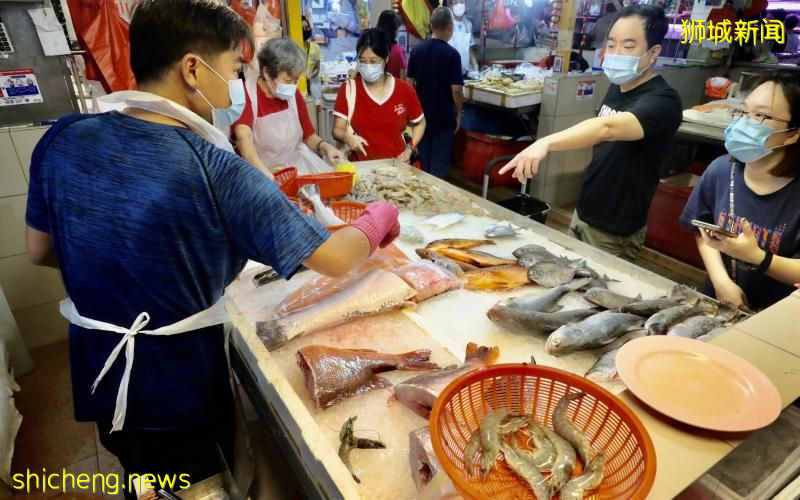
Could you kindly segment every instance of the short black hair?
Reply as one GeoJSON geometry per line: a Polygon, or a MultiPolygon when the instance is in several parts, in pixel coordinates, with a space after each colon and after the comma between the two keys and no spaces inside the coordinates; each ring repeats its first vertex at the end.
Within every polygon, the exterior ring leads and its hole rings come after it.
{"type": "Polygon", "coordinates": [[[437,31],[446,30],[453,26],[453,16],[451,11],[448,7],[440,6],[431,12],[430,23],[430,27],[432,31],[437,31]]]}
{"type": "Polygon", "coordinates": [[[800,16],[793,14],[789,14],[784,22],[785,30],[788,34],[790,32],[800,24],[800,16]]]}
{"type": "Polygon", "coordinates": [[[668,22],[663,9],[654,6],[637,4],[637,5],[628,6],[621,10],[609,29],[609,33],[616,22],[620,19],[630,17],[638,17],[642,19],[645,36],[647,42],[648,48],[661,44],[668,30],[668,22]]]}
{"type": "Polygon", "coordinates": [[[365,49],[370,48],[377,56],[387,61],[391,48],[389,38],[383,30],[376,28],[372,28],[363,31],[358,40],[356,46],[356,52],[359,57],[365,49]]]}
{"type": "Polygon", "coordinates": [[[782,22],[786,20],[787,16],[787,12],[784,8],[781,8],[773,10],[767,12],[767,15],[771,17],[772,19],[781,21],[782,22]]]}
{"type": "Polygon", "coordinates": [[[616,6],[612,3],[608,3],[606,6],[606,13],[613,13],[617,12],[617,10],[616,6]]]}
{"type": "Polygon", "coordinates": [[[392,10],[384,10],[380,15],[376,27],[384,31],[387,35],[391,43],[396,43],[397,36],[399,27],[400,27],[402,22],[400,16],[392,10]]]}
{"type": "Polygon", "coordinates": [[[137,82],[141,84],[162,78],[169,68],[189,52],[212,58],[245,42],[253,46],[251,31],[247,24],[235,11],[212,0],[143,0],[134,10],[129,30],[131,67],[137,82]]]}
{"type": "MultiPolygon", "coordinates": [[[[790,121],[785,127],[793,131],[800,128],[800,73],[792,70],[779,70],[761,76],[758,81],[756,87],[766,83],[772,83],[781,89],[789,105],[790,121]]],[[[786,147],[783,160],[777,165],[768,172],[774,176],[795,178],[800,177],[800,141],[786,147]]]]}

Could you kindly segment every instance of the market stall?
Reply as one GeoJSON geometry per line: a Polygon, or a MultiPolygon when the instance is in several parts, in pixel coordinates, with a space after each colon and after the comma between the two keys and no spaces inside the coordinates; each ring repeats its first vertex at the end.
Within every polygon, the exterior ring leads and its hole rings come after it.
{"type": "MultiPolygon", "coordinates": [[[[409,463],[409,432],[427,425],[427,420],[392,399],[392,390],[387,385],[324,409],[316,406],[296,360],[296,350],[314,344],[343,348],[373,349],[385,354],[430,349],[430,361],[445,366],[461,363],[468,342],[499,348],[499,362],[530,362],[558,368],[583,376],[597,360],[597,353],[586,351],[563,356],[550,356],[542,338],[509,332],[487,319],[487,310],[500,300],[529,291],[534,292],[537,287],[501,292],[454,290],[419,304],[416,308],[363,319],[300,337],[269,352],[260,338],[255,320],[266,320],[285,297],[314,278],[314,273],[304,271],[287,282],[273,282],[257,288],[251,280],[264,267],[253,263],[230,288],[235,330],[233,337],[234,367],[256,409],[279,438],[311,498],[413,498],[417,493],[409,463]],[[342,423],[356,415],[355,427],[363,436],[382,441],[387,449],[357,451],[350,456],[353,471],[361,480],[357,484],[338,455],[342,423]]],[[[426,242],[447,238],[484,238],[484,228],[499,221],[513,223],[521,235],[497,241],[490,253],[503,258],[524,245],[541,245],[554,254],[583,260],[601,275],[611,278],[609,288],[622,295],[650,297],[669,295],[674,283],[424,174],[394,162],[366,162],[358,166],[362,176],[373,169],[396,168],[398,174],[418,176],[434,188],[465,201],[472,215],[440,231],[421,224],[428,215],[416,215],[410,210],[401,210],[401,223],[419,228],[426,242]]],[[[740,444],[744,435],[726,435],[699,430],[663,416],[645,406],[618,381],[600,383],[618,396],[642,421],[655,447],[657,469],[650,498],[672,498],[740,444]]],[[[715,338],[713,343],[732,351],[764,371],[777,387],[784,408],[800,395],[800,346],[790,332],[767,327],[800,302],[797,294],[715,338]]],[[[417,374],[412,371],[396,371],[383,374],[393,386],[417,374]]],[[[583,295],[571,293],[562,302],[566,310],[583,307],[583,295]]],[[[420,244],[401,242],[396,244],[409,257],[420,244]]]]}

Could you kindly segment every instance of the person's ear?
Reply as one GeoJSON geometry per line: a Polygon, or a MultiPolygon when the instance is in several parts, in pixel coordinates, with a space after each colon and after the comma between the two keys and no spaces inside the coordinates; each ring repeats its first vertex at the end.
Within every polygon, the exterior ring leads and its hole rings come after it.
{"type": "Polygon", "coordinates": [[[663,45],[659,44],[652,47],[651,48],[652,54],[650,57],[650,64],[655,65],[658,57],[659,57],[662,50],[662,46],[663,45]]]}
{"type": "Polygon", "coordinates": [[[785,146],[789,146],[797,143],[800,138],[800,129],[796,128],[796,129],[790,132],[789,133],[786,138],[783,144],[785,146]]]}
{"type": "Polygon", "coordinates": [[[183,80],[187,85],[193,89],[198,89],[198,67],[202,65],[202,63],[196,55],[188,53],[183,56],[179,62],[179,70],[183,80]]]}

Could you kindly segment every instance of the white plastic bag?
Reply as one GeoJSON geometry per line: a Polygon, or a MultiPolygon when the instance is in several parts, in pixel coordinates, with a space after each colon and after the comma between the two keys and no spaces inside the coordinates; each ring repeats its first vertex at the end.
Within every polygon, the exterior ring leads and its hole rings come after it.
{"type": "Polygon", "coordinates": [[[284,160],[285,165],[280,166],[293,166],[297,168],[298,175],[308,175],[333,172],[335,170],[304,144],[302,144],[296,151],[288,155],[284,160]]]}

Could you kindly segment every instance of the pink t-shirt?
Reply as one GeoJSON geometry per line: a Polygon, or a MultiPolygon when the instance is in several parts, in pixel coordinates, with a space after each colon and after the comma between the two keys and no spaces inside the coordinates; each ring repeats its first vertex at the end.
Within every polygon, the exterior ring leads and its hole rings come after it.
{"type": "Polygon", "coordinates": [[[395,43],[391,44],[391,50],[387,61],[386,70],[396,78],[400,78],[400,71],[407,69],[407,60],[405,51],[402,47],[395,43]]]}

